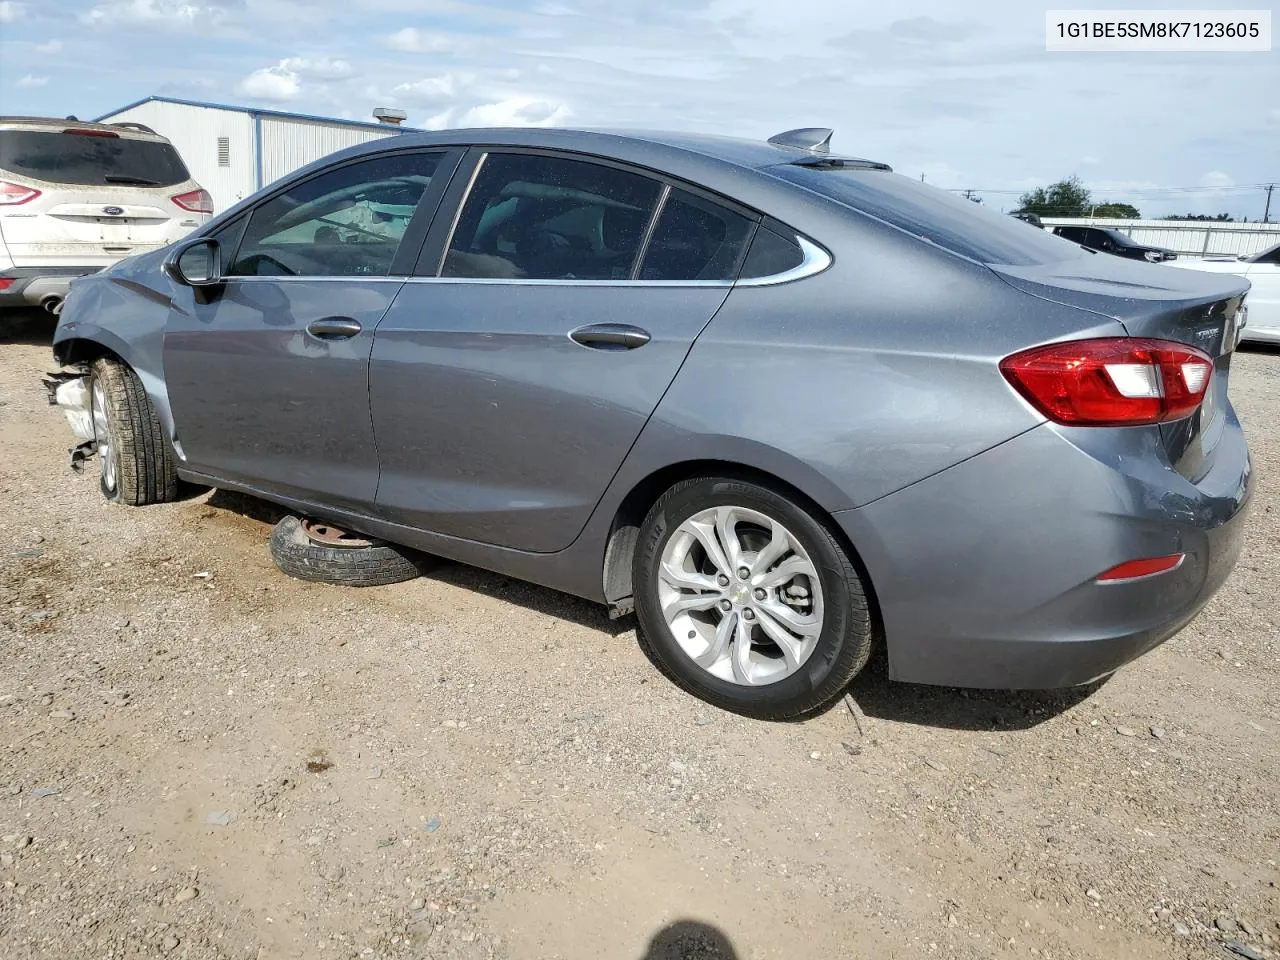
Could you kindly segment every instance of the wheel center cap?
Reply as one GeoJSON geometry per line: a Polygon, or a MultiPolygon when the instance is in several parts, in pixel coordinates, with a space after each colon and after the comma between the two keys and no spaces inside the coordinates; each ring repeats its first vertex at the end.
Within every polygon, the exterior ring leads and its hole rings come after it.
{"type": "Polygon", "coordinates": [[[745,604],[750,596],[750,588],[744,584],[737,584],[730,589],[729,593],[731,602],[737,605],[745,604]]]}

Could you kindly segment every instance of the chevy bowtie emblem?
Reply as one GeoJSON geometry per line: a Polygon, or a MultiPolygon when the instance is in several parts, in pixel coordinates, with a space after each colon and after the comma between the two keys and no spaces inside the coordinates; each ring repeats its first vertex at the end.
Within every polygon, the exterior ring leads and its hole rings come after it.
{"type": "Polygon", "coordinates": [[[107,206],[103,208],[103,213],[110,216],[119,216],[124,213],[123,208],[116,206],[107,206]]]}

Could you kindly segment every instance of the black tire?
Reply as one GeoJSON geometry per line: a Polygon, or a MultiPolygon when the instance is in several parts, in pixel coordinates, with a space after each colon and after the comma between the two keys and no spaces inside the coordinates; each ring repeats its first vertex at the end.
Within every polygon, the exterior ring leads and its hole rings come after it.
{"type": "Polygon", "coordinates": [[[276,525],[270,538],[270,549],[273,560],[284,573],[303,580],[355,587],[381,586],[414,579],[422,574],[419,562],[392,546],[374,541],[369,546],[351,547],[330,546],[314,542],[303,529],[298,517],[290,515],[283,518],[276,525]]]}
{"type": "Polygon", "coordinates": [[[838,702],[870,656],[873,638],[873,623],[864,586],[846,551],[825,524],[786,495],[761,485],[725,477],[701,477],[680,482],[665,493],[650,510],[641,528],[633,563],[635,606],[640,625],[638,633],[643,650],[662,672],[683,689],[722,709],[761,720],[794,720],[820,713],[838,702]],[[677,642],[661,611],[658,589],[658,570],[667,540],[684,521],[703,510],[722,505],[742,506],[766,515],[788,528],[813,560],[824,598],[824,623],[813,652],[795,672],[775,682],[757,686],[740,685],[715,676],[698,666],[677,642]]]}
{"type": "Polygon", "coordinates": [[[154,407],[136,373],[126,365],[111,358],[101,358],[92,364],[89,381],[91,405],[96,408],[94,386],[102,385],[106,413],[112,440],[107,456],[114,466],[113,481],[108,483],[108,470],[100,470],[100,489],[107,499],[131,506],[141,506],[174,501],[178,498],[179,484],[172,450],[164,434],[154,407]]]}

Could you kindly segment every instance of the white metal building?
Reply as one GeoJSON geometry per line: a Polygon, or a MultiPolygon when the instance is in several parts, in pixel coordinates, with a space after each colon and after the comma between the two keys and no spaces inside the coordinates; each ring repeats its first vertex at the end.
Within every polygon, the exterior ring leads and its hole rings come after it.
{"type": "Polygon", "coordinates": [[[172,141],[194,178],[211,194],[217,213],[266,185],[316,159],[349,146],[411,130],[394,124],[354,121],[246,107],[152,96],[96,118],[100,122],[131,122],[143,124],[172,141]]]}

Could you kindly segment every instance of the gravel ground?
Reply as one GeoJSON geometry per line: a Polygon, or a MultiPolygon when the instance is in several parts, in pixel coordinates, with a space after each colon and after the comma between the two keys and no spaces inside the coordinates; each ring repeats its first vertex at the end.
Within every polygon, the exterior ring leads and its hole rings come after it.
{"type": "Polygon", "coordinates": [[[1250,350],[1237,358],[1232,392],[1250,433],[1259,478],[1246,555],[1223,591],[1184,633],[1093,691],[1041,697],[890,684],[875,664],[854,684],[857,712],[841,708],[804,724],[769,725],[717,712],[673,689],[638,652],[632,620],[613,623],[594,605],[453,563],[404,585],[356,591],[292,581],[274,569],[265,549],[273,507],[218,492],[143,511],[107,505],[92,474],[68,470],[69,431],[37,380],[51,366],[47,320],[6,316],[0,345],[0,836],[0,957],[31,958],[667,958],[1176,957],[1280,956],[1279,643],[1274,609],[1280,572],[1280,354],[1250,350]]]}

